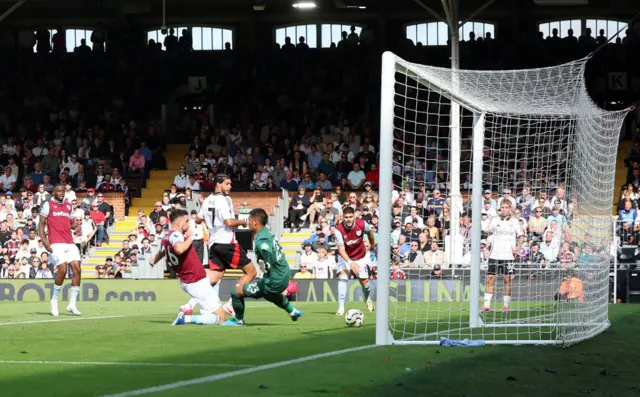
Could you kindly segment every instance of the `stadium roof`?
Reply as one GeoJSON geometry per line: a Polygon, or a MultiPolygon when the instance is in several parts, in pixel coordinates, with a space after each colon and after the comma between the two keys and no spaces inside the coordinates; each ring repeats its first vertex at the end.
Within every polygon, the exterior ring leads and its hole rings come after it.
{"type": "MultiPolygon", "coordinates": [[[[298,10],[292,7],[293,3],[301,0],[166,0],[167,23],[176,18],[211,18],[212,23],[233,16],[261,19],[294,19],[314,21],[331,17],[339,21],[364,19],[382,15],[394,18],[421,20],[430,20],[435,19],[413,0],[314,0],[318,7],[313,10],[298,10]],[[262,4],[266,6],[264,11],[254,11],[254,5],[262,4]]],[[[109,18],[127,14],[135,17],[148,18],[161,18],[163,0],[27,0],[13,14],[11,19],[24,19],[91,16],[109,18]]],[[[595,15],[593,10],[597,8],[599,17],[612,16],[617,15],[619,19],[625,19],[636,4],[638,0],[590,0],[589,6],[565,7],[564,15],[570,10],[577,16],[588,14],[595,15]]],[[[557,7],[542,7],[534,5],[533,0],[495,0],[489,8],[491,14],[512,14],[516,3],[518,8],[531,8],[551,19],[559,11],[557,7]]],[[[485,0],[460,0],[461,18],[485,4],[485,0]]],[[[443,15],[441,0],[418,0],[443,15]]],[[[15,4],[19,0],[0,0],[0,15],[15,4]]]]}

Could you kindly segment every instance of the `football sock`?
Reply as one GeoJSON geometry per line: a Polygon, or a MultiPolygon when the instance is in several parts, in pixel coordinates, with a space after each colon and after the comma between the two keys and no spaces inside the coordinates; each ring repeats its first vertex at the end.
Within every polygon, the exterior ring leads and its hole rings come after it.
{"type": "Polygon", "coordinates": [[[511,296],[505,296],[503,297],[504,305],[505,307],[509,307],[511,299],[511,296]]]}
{"type": "Polygon", "coordinates": [[[197,324],[210,325],[214,325],[218,324],[219,319],[216,314],[204,314],[199,315],[195,315],[185,316],[185,323],[197,324]]]}
{"type": "Polygon", "coordinates": [[[244,316],[245,306],[244,298],[243,296],[239,296],[235,290],[233,290],[231,294],[231,296],[232,306],[235,312],[235,316],[236,320],[241,321],[243,321],[244,316]]]}
{"type": "Polygon", "coordinates": [[[62,286],[54,285],[52,295],[52,300],[58,300],[59,295],[62,288],[62,286]]]}
{"type": "Polygon", "coordinates": [[[368,282],[367,284],[361,285],[361,289],[362,287],[364,301],[366,301],[369,299],[370,293],[370,286],[368,282]]]}
{"type": "Polygon", "coordinates": [[[347,275],[343,274],[340,274],[339,278],[338,291],[339,308],[344,310],[345,299],[346,301],[347,289],[347,285],[348,279],[347,275]]]}
{"type": "Polygon", "coordinates": [[[197,305],[197,301],[195,299],[191,298],[188,302],[187,304],[193,308],[195,308],[197,305]]]}
{"type": "Polygon", "coordinates": [[[484,305],[485,307],[489,307],[491,305],[491,301],[493,294],[487,293],[485,293],[484,296],[484,305]]]}
{"type": "Polygon", "coordinates": [[[286,311],[290,314],[294,311],[294,308],[288,300],[287,297],[282,294],[273,294],[271,295],[267,295],[265,296],[265,300],[266,300],[273,303],[274,304],[278,307],[286,311]]]}
{"type": "Polygon", "coordinates": [[[71,292],[69,304],[70,306],[75,308],[76,307],[76,303],[79,293],[80,287],[78,286],[73,286],[70,288],[71,292]]]}

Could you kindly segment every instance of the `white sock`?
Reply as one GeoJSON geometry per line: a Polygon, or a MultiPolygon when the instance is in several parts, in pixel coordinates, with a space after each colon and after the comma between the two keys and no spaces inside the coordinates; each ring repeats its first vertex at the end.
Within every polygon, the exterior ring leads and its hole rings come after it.
{"type": "Polygon", "coordinates": [[[71,290],[71,294],[69,304],[70,306],[75,308],[76,307],[76,303],[79,293],[80,287],[78,286],[73,286],[69,289],[71,290]]]}
{"type": "Polygon", "coordinates": [[[62,288],[62,286],[60,286],[54,285],[52,295],[52,300],[58,300],[59,295],[62,288]]]}
{"type": "Polygon", "coordinates": [[[197,301],[195,299],[192,298],[188,301],[187,306],[188,304],[191,308],[195,308],[197,305],[197,301]]]}
{"type": "Polygon", "coordinates": [[[504,304],[505,307],[509,307],[511,299],[511,296],[506,296],[506,294],[503,298],[504,304]]]}
{"type": "Polygon", "coordinates": [[[188,323],[207,325],[214,325],[218,324],[219,319],[216,314],[202,314],[200,315],[185,316],[185,322],[188,323]]]}
{"type": "Polygon", "coordinates": [[[493,294],[487,293],[485,293],[484,296],[484,305],[485,307],[489,307],[491,305],[491,301],[493,294]]]}
{"type": "Polygon", "coordinates": [[[232,298],[229,298],[228,302],[226,302],[230,305],[232,305],[232,298]]]}
{"type": "Polygon", "coordinates": [[[348,278],[346,275],[342,274],[339,276],[338,293],[339,307],[340,309],[344,309],[345,299],[346,301],[347,289],[348,285],[347,287],[348,278]]]}

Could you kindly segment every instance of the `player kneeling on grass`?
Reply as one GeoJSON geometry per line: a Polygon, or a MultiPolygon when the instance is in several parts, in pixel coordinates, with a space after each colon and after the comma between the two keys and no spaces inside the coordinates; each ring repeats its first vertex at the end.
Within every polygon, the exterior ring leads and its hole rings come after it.
{"type": "Polygon", "coordinates": [[[187,211],[180,209],[172,211],[170,217],[171,229],[161,241],[161,249],[149,263],[153,266],[164,257],[175,270],[182,288],[200,307],[200,315],[190,315],[180,312],[172,325],[197,324],[215,325],[225,320],[225,313],[218,295],[212,286],[199,258],[192,244],[193,240],[190,232],[189,215],[187,211]]]}
{"type": "Polygon", "coordinates": [[[221,325],[226,326],[239,326],[244,325],[245,297],[257,299],[263,298],[268,301],[285,310],[294,322],[302,316],[302,312],[294,308],[283,293],[287,288],[291,274],[291,270],[281,247],[271,232],[266,226],[268,221],[268,214],[262,209],[258,208],[251,211],[249,215],[248,224],[249,229],[254,235],[256,261],[264,261],[265,272],[262,279],[257,279],[247,284],[237,284],[235,290],[231,293],[233,307],[235,311],[235,316],[221,325]]]}

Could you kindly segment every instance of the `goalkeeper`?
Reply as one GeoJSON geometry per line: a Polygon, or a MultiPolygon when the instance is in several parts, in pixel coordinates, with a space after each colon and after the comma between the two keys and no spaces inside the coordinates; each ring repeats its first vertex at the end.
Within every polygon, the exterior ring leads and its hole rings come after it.
{"type": "Polygon", "coordinates": [[[286,311],[294,322],[302,316],[302,312],[294,308],[282,292],[286,290],[291,276],[290,268],[281,247],[266,225],[268,221],[268,214],[262,209],[258,208],[251,211],[249,215],[248,224],[249,229],[254,235],[256,261],[264,261],[265,273],[262,279],[257,279],[245,285],[237,284],[235,289],[231,294],[233,307],[235,311],[235,316],[220,325],[224,326],[244,326],[245,297],[257,299],[263,298],[286,311]]]}

